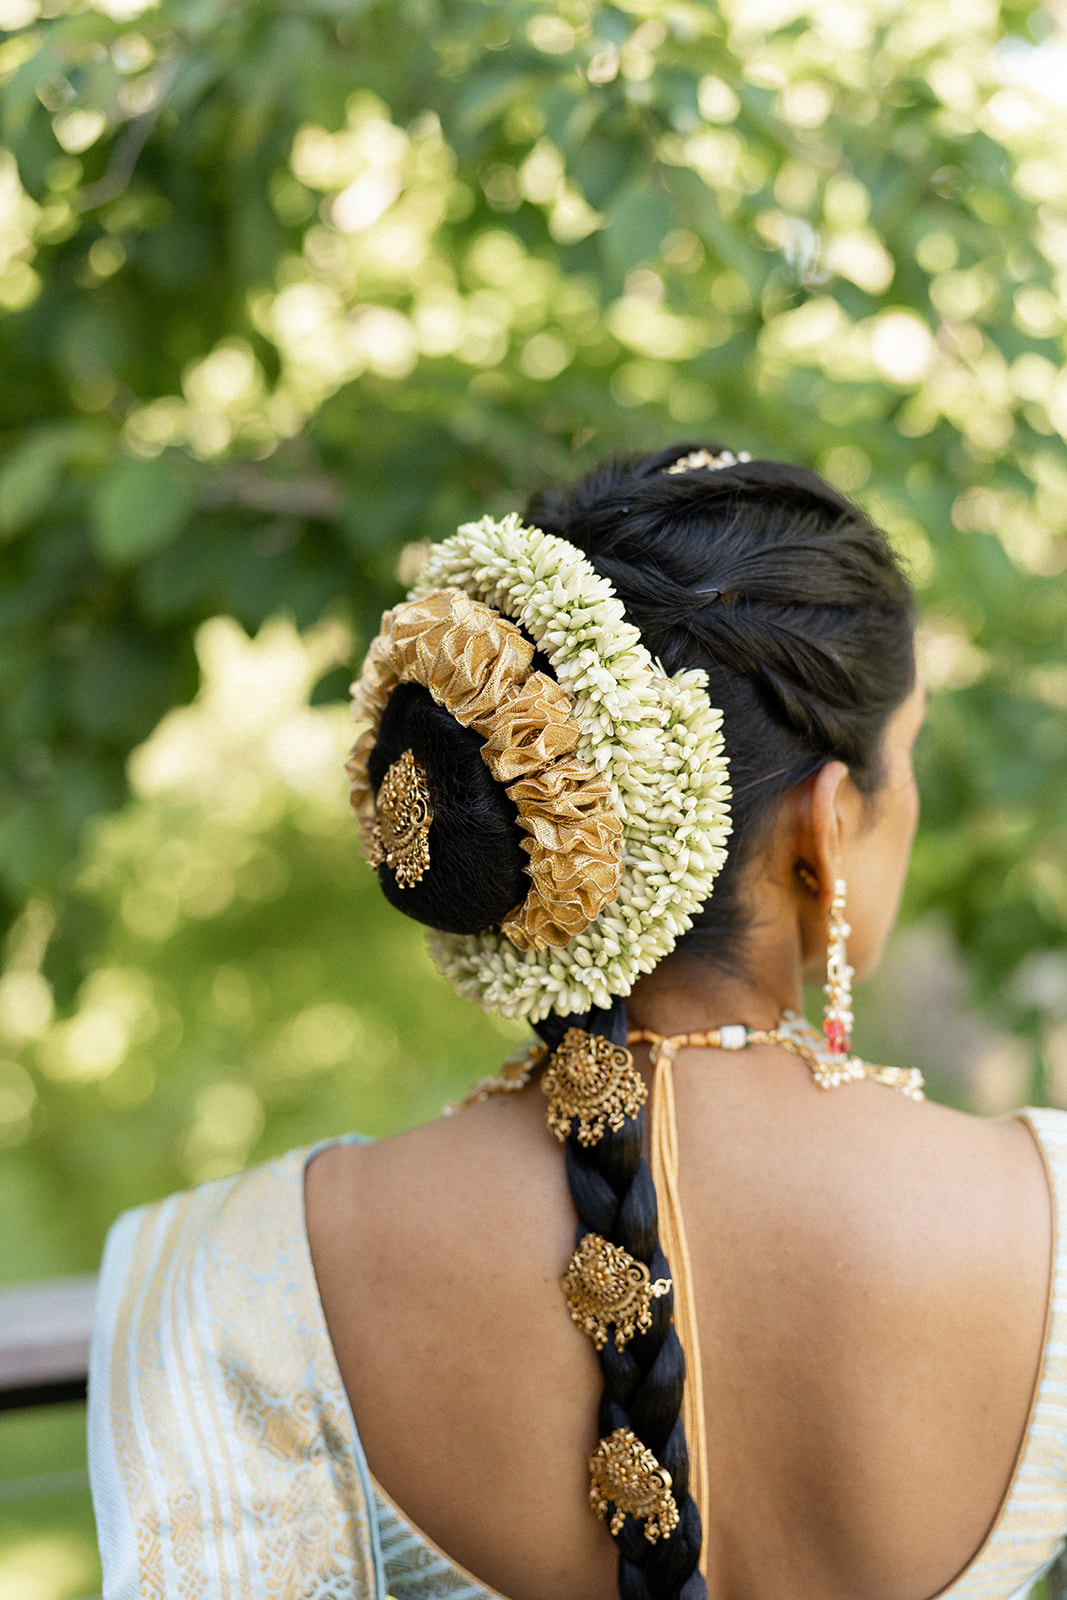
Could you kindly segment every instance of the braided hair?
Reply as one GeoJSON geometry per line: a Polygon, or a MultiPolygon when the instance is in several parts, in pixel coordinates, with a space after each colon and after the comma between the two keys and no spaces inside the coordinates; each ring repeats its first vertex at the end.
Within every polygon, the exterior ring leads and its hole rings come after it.
{"type": "MultiPolygon", "coordinates": [[[[833,758],[845,762],[860,791],[873,793],[881,781],[880,751],[885,724],[914,684],[913,596],[884,536],[861,511],[811,471],[760,459],[671,474],[665,468],[700,447],[682,442],[658,453],[613,456],[575,483],[538,492],[527,508],[526,521],[577,546],[613,586],[647,648],[669,674],[697,666],[708,672],[710,701],[721,709],[731,772],[732,830],[730,856],[712,895],[676,949],[685,957],[739,972],[746,962],[741,876],[783,793],[833,758]]],[[[458,724],[419,684],[396,689],[385,710],[367,771],[376,792],[390,765],[410,748],[426,771],[434,805],[430,869],[419,884],[401,889],[386,862],[378,868],[383,891],[393,905],[433,927],[462,934],[498,926],[526,890],[516,808],[482,763],[480,736],[458,724]]],[[[669,1536],[652,1543],[635,1517],[615,1518],[621,1600],[707,1600],[699,1563],[702,1535],[699,1511],[689,1491],[689,1457],[681,1414],[686,1362],[672,1319],[673,1293],[651,1302],[651,1325],[619,1349],[609,1338],[601,1352],[600,1436],[629,1429],[669,1473],[680,1522],[669,1536]]],[[[656,1191],[643,1150],[642,1112],[587,1145],[572,1130],[565,1147],[567,1179],[578,1217],[577,1240],[595,1233],[646,1265],[653,1280],[671,1275],[659,1242],[656,1191]]],[[[571,1026],[625,1046],[627,1008],[620,998],[610,1011],[544,1019],[537,1029],[552,1050],[571,1026]]]]}

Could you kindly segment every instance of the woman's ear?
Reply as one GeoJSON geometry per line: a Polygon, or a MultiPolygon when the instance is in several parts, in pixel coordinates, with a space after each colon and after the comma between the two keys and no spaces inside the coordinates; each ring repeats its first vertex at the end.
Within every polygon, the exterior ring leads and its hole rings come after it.
{"type": "Polygon", "coordinates": [[[851,821],[849,770],[845,764],[836,760],[825,763],[808,782],[806,803],[800,805],[798,817],[798,859],[804,866],[803,881],[810,886],[810,879],[817,879],[817,900],[820,907],[828,912],[833,898],[835,878],[840,877],[845,838],[851,821]]]}

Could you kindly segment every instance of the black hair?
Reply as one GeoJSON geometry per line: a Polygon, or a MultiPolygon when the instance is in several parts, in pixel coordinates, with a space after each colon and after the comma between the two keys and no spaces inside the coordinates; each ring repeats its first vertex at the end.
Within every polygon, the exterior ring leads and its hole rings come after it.
{"type": "Polygon", "coordinates": [[[616,455],[575,483],[537,493],[526,509],[529,522],[578,546],[615,588],[648,651],[671,673],[692,666],[707,670],[710,702],[721,710],[730,781],[732,830],[727,861],[712,895],[677,949],[730,971],[744,970],[744,909],[738,898],[743,869],[781,795],[830,760],[842,760],[862,793],[874,794],[882,779],[881,751],[886,722],[911,691],[915,678],[913,594],[885,535],[861,510],[814,473],[782,462],[755,460],[717,469],[668,474],[664,469],[697,447],[683,444],[649,455],[616,455]]]}
{"type": "MultiPolygon", "coordinates": [[[[727,866],[677,951],[737,972],[745,966],[745,910],[739,891],[744,869],[783,793],[833,758],[845,762],[860,790],[873,795],[881,780],[881,747],[886,723],[914,684],[914,607],[911,591],[885,536],[857,507],[809,470],[759,459],[671,474],[665,469],[699,447],[685,442],[656,453],[615,455],[573,484],[543,490],[530,501],[525,520],[576,545],[613,586],[648,649],[669,673],[698,666],[708,672],[710,701],[721,710],[730,769],[732,832],[727,866]]],[[[468,933],[497,926],[523,896],[525,883],[515,808],[480,759],[481,741],[415,686],[403,686],[391,698],[368,769],[375,791],[390,763],[410,747],[425,765],[436,815],[429,836],[431,868],[419,885],[401,891],[387,866],[379,869],[383,890],[397,907],[438,928],[468,933]]],[[[619,1352],[610,1338],[600,1355],[604,1384],[599,1415],[600,1436],[629,1427],[669,1471],[681,1522],[670,1536],[652,1545],[631,1516],[616,1535],[622,1600],[707,1600],[699,1568],[700,1516],[688,1491],[689,1461],[681,1414],[685,1363],[667,1296],[653,1302],[654,1323],[619,1352]]],[[[573,1133],[566,1143],[566,1170],[579,1221],[577,1238],[594,1231],[648,1265],[653,1279],[671,1275],[659,1243],[655,1188],[642,1151],[643,1119],[640,1115],[586,1148],[573,1133]]],[[[617,999],[610,1012],[545,1019],[538,1031],[552,1048],[571,1025],[626,1043],[626,1004],[617,999]]]]}

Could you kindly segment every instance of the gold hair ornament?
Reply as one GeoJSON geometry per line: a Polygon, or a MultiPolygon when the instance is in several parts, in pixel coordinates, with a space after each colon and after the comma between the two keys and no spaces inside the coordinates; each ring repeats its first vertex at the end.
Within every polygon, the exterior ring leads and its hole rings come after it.
{"type": "Polygon", "coordinates": [[[384,863],[393,869],[399,888],[407,889],[420,882],[430,867],[428,837],[434,814],[423,767],[409,747],[386,771],[375,800],[375,818],[368,831],[366,853],[368,862],[375,868],[384,863]]]}
{"type": "Polygon", "coordinates": [[[551,1056],[541,1081],[542,1092],[548,1097],[547,1127],[562,1144],[570,1135],[573,1123],[577,1123],[577,1139],[585,1147],[596,1143],[604,1136],[605,1127],[620,1132],[626,1119],[636,1117],[647,1097],[647,1088],[628,1049],[613,1045],[608,1039],[570,1027],[551,1056]]]}
{"type": "Polygon", "coordinates": [[[459,589],[449,587],[402,605],[384,615],[381,631],[371,645],[355,690],[354,715],[370,724],[355,745],[346,767],[351,779],[351,804],[360,821],[369,858],[375,850],[373,793],[366,768],[386,703],[401,682],[418,682],[463,725],[483,736],[482,759],[517,808],[531,885],[525,899],[509,913],[500,930],[520,951],[563,947],[614,899],[622,873],[619,819],[609,807],[610,785],[575,753],[581,735],[567,696],[553,678],[530,670],[535,649],[514,624],[459,589]]]}
{"type": "Polygon", "coordinates": [[[671,1489],[671,1475],[630,1429],[618,1428],[607,1439],[601,1439],[589,1459],[591,1478],[589,1501],[592,1509],[601,1520],[612,1509],[610,1528],[614,1535],[622,1530],[627,1514],[645,1522],[644,1535],[650,1544],[669,1537],[681,1519],[671,1489]]]}
{"type": "Polygon", "coordinates": [[[672,1283],[667,1277],[651,1281],[649,1268],[623,1248],[613,1244],[593,1232],[584,1235],[560,1281],[573,1322],[589,1336],[598,1352],[607,1343],[609,1326],[614,1325],[614,1342],[617,1349],[622,1351],[637,1332],[648,1333],[652,1324],[652,1301],[671,1293],[672,1283]]]}
{"type": "Polygon", "coordinates": [[[749,463],[753,457],[747,452],[734,453],[727,450],[715,456],[706,449],[700,449],[686,454],[664,470],[666,475],[680,475],[696,470],[717,471],[740,464],[749,463]]]}

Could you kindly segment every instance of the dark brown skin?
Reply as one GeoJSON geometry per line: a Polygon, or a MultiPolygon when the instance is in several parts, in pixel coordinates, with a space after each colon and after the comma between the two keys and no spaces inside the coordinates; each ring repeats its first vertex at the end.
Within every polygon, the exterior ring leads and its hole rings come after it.
{"type": "MultiPolygon", "coordinates": [[[[675,1068],[682,1197],[693,1260],[703,1362],[711,1479],[707,1551],[710,1600],[926,1600],[947,1586],[975,1556],[998,1512],[1025,1432],[1044,1339],[1051,1249],[1050,1201],[1040,1154],[1022,1121],[985,1122],[866,1083],[822,1092],[803,1063],[772,1046],[737,1054],[682,1050],[675,1068]]],[[[372,1472],[405,1513],[458,1562],[510,1600],[615,1600],[614,1545],[586,1507],[586,1458],[595,1441],[599,1372],[591,1344],[569,1321],[557,1282],[574,1244],[574,1218],[559,1147],[544,1129],[544,1099],[535,1087],[379,1144],[322,1153],[307,1172],[308,1230],[326,1316],[372,1472]]],[[[746,943],[743,981],[672,958],[633,991],[631,1024],[669,1033],[736,1022],[769,1027],[822,959],[834,875],[850,882],[851,956],[862,974],[874,965],[894,916],[917,815],[909,752],[923,712],[917,690],[886,730],[886,782],[872,802],[834,762],[783,800],[772,838],[749,870],[749,902],[761,909],[746,943]],[[803,885],[798,866],[819,878],[818,897],[803,885]]]]}

